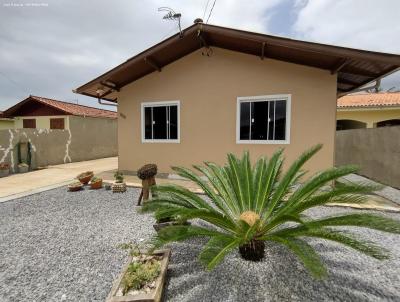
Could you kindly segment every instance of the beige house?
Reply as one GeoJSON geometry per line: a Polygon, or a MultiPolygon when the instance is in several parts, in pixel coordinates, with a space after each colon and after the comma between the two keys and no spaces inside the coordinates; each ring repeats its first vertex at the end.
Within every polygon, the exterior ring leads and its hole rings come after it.
{"type": "Polygon", "coordinates": [[[31,95],[31,96],[11,107],[3,112],[3,117],[13,121],[12,128],[8,129],[48,129],[69,130],[72,122],[79,123],[80,118],[99,118],[104,119],[105,123],[113,123],[117,116],[116,112],[75,104],[65,102],[57,100],[41,97],[31,95]]]}
{"type": "Polygon", "coordinates": [[[4,115],[2,111],[0,111],[0,130],[10,129],[14,129],[14,120],[10,118],[5,118],[4,115]]]}
{"type": "Polygon", "coordinates": [[[228,152],[239,154],[248,149],[253,159],[262,156],[269,156],[279,148],[285,148],[286,159],[290,162],[306,149],[318,143],[324,144],[324,148],[309,165],[311,172],[334,165],[334,144],[336,124],[336,95],[348,93],[397,69],[400,65],[400,56],[351,49],[300,41],[248,32],[200,23],[195,23],[180,34],[175,35],[146,50],[79,88],[75,92],[105,100],[118,103],[119,170],[135,171],[145,163],[157,163],[161,172],[171,172],[170,166],[189,166],[206,161],[224,163],[228,152]]]}
{"type": "Polygon", "coordinates": [[[371,128],[391,126],[400,125],[400,92],[385,92],[383,93],[371,93],[357,94],[344,96],[338,99],[337,108],[337,130],[341,130],[365,128],[371,128]]]}

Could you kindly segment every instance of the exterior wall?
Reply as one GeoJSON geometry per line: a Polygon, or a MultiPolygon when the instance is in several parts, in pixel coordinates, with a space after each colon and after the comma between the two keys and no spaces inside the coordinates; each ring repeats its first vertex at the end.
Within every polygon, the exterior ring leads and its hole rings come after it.
{"type": "Polygon", "coordinates": [[[163,68],[162,72],[154,72],[126,86],[120,91],[118,99],[118,112],[119,170],[135,171],[145,163],[157,163],[160,172],[171,172],[170,166],[176,165],[189,166],[206,161],[212,161],[222,164],[226,162],[226,153],[231,152],[240,155],[244,150],[249,150],[253,160],[263,155],[269,156],[280,147],[286,148],[285,155],[287,161],[291,162],[306,149],[318,143],[323,143],[324,147],[308,165],[308,170],[314,171],[333,166],[334,160],[334,143],[336,122],[335,118],[336,108],[336,76],[326,71],[308,67],[269,59],[261,60],[257,57],[213,47],[214,54],[210,57],[202,56],[200,50],[190,54],[179,60],[163,68]],[[291,94],[291,116],[290,143],[285,145],[273,144],[236,144],[236,117],[237,97],[266,95],[291,94]],[[146,102],[180,100],[180,143],[141,143],[141,103],[146,102]]]}
{"type": "MultiPolygon", "coordinates": [[[[38,167],[65,163],[81,161],[113,156],[117,156],[117,120],[105,118],[86,118],[74,116],[70,118],[70,129],[60,130],[38,129],[18,129],[0,130],[0,163],[5,162],[9,163],[12,167],[13,172],[17,171],[18,157],[18,143],[31,142],[32,163],[31,168],[34,169],[38,167]]],[[[26,152],[24,151],[21,157],[25,156],[26,152]]]]}
{"type": "Polygon", "coordinates": [[[337,120],[341,120],[343,119],[350,120],[354,120],[366,123],[368,128],[372,128],[376,127],[376,123],[381,121],[393,119],[400,119],[400,108],[386,108],[380,109],[374,108],[376,109],[347,109],[349,110],[342,109],[338,110],[337,115],[337,120]]]}
{"type": "Polygon", "coordinates": [[[66,130],[70,129],[69,128],[69,118],[73,116],[59,115],[55,115],[53,116],[31,116],[15,117],[15,129],[23,129],[23,119],[36,119],[36,129],[50,129],[50,119],[55,118],[64,118],[65,120],[64,125],[66,130]]]}
{"type": "Polygon", "coordinates": [[[9,119],[0,119],[0,130],[9,129],[13,129],[14,127],[14,121],[9,119]]]}
{"type": "Polygon", "coordinates": [[[385,184],[400,188],[400,126],[387,127],[370,129],[358,129],[338,131],[336,135],[336,157],[335,161],[336,165],[355,164],[360,166],[360,174],[368,177],[385,184]]]}

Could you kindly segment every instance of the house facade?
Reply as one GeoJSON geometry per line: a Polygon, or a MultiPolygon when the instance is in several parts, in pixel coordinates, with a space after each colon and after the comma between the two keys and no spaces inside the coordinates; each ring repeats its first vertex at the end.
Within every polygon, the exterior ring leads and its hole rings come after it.
{"type": "Polygon", "coordinates": [[[325,147],[306,168],[312,172],[334,166],[334,146],[336,123],[336,104],[337,94],[349,92],[400,66],[400,57],[287,39],[197,23],[185,30],[182,35],[176,35],[154,46],[88,83],[76,89],[75,92],[118,103],[118,128],[119,170],[135,171],[145,163],[156,163],[161,172],[171,172],[171,166],[189,166],[207,161],[223,164],[226,160],[226,153],[231,152],[239,155],[247,149],[254,160],[260,156],[269,156],[280,148],[285,148],[286,161],[291,162],[305,150],[321,142],[325,147]],[[362,70],[356,67],[362,61],[371,70],[362,70]],[[382,65],[373,64],[377,60],[383,61],[382,65]],[[352,75],[352,81],[346,80],[347,75],[352,75]],[[372,70],[378,66],[385,69],[372,70]]]}
{"type": "Polygon", "coordinates": [[[2,111],[0,111],[0,130],[11,129],[15,128],[14,127],[14,120],[10,118],[5,118],[2,111]]]}
{"type": "Polygon", "coordinates": [[[337,130],[342,130],[366,128],[375,128],[400,125],[400,92],[383,92],[381,93],[367,93],[344,96],[338,99],[337,110],[337,130]]]}
{"type": "Polygon", "coordinates": [[[115,156],[117,155],[117,112],[74,104],[37,96],[31,96],[4,111],[4,117],[14,120],[13,128],[0,130],[0,163],[9,163],[12,172],[17,172],[17,166],[21,161],[29,164],[31,170],[44,166],[115,156]]]}

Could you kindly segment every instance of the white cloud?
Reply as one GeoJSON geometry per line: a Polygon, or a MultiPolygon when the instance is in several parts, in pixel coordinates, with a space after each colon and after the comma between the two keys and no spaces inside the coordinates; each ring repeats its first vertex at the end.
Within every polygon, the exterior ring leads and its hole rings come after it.
{"type": "Polygon", "coordinates": [[[329,43],[338,45],[384,52],[400,53],[400,24],[399,20],[400,14],[400,1],[396,0],[387,0],[383,1],[369,0],[311,0],[307,1],[301,0],[299,7],[298,18],[293,27],[296,34],[304,39],[316,41],[323,43],[329,43]]]}

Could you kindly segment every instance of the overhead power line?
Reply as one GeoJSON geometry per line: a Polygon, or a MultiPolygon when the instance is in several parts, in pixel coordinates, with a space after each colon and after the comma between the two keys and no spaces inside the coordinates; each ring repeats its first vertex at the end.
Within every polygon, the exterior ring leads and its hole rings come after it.
{"type": "Polygon", "coordinates": [[[2,72],[0,70],[0,74],[11,83],[21,91],[25,93],[29,94],[29,91],[21,86],[15,81],[2,72]]]}
{"type": "Polygon", "coordinates": [[[208,17],[206,23],[207,24],[212,14],[216,1],[217,0],[214,0],[213,5],[212,6],[208,17]]]}
{"type": "Polygon", "coordinates": [[[207,0],[206,4],[204,8],[203,18],[202,19],[204,20],[207,10],[209,3],[210,0],[207,0]]]}

